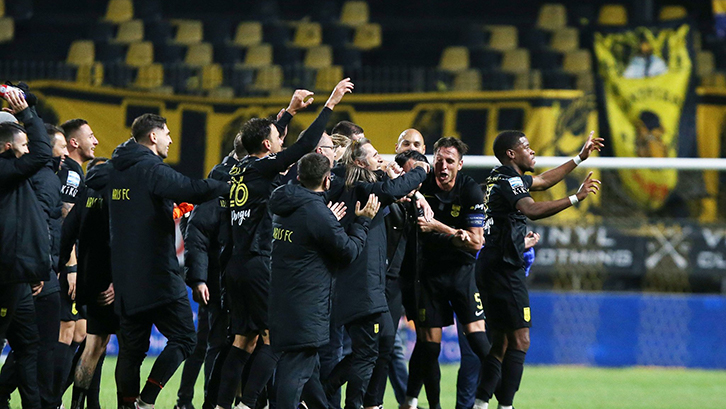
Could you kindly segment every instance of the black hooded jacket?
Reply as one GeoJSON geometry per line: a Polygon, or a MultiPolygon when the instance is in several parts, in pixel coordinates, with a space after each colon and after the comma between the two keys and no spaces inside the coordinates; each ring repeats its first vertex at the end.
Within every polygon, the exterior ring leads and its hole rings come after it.
{"type": "Polygon", "coordinates": [[[370,194],[376,194],[381,204],[380,210],[372,221],[364,250],[360,257],[349,266],[338,273],[336,277],[334,306],[336,323],[345,324],[366,316],[387,311],[388,307],[385,295],[387,263],[387,238],[384,218],[388,211],[387,206],[409,193],[425,180],[427,174],[422,168],[417,168],[395,179],[384,177],[383,181],[372,183],[359,182],[350,189],[344,191],[341,197],[332,201],[344,201],[349,211],[341,221],[344,226],[349,226],[353,219],[351,209],[355,209],[356,202],[360,201],[362,205],[366,203],[370,194]]]}
{"type": "Polygon", "coordinates": [[[0,256],[0,285],[9,283],[40,282],[48,279],[51,266],[49,232],[44,212],[29,179],[39,170],[45,166],[51,158],[52,151],[42,121],[37,115],[34,108],[27,108],[15,115],[23,123],[28,136],[29,153],[17,159],[11,149],[0,154],[0,256]]]}
{"type": "Polygon", "coordinates": [[[175,235],[175,223],[173,219],[173,202],[201,203],[219,196],[228,196],[229,184],[210,179],[198,180],[189,178],[175,171],[149,149],[131,139],[117,147],[110,162],[113,166],[105,166],[96,178],[87,180],[87,185],[96,191],[107,187],[110,198],[109,202],[112,274],[116,296],[115,301],[117,312],[123,315],[133,315],[187,296],[182,272],[176,256],[175,235]]]}
{"type": "Polygon", "coordinates": [[[310,347],[318,347],[328,343],[331,306],[332,272],[339,268],[343,268],[355,261],[363,249],[370,220],[364,217],[355,217],[347,234],[325,203],[323,193],[317,193],[297,184],[287,184],[275,190],[270,197],[268,205],[273,217],[272,271],[269,304],[269,314],[271,345],[275,351],[286,351],[310,347]]]}

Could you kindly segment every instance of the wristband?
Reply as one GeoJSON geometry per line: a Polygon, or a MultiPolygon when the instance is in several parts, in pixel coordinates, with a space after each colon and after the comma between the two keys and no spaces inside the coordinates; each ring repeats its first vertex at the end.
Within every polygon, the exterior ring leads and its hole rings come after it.
{"type": "Polygon", "coordinates": [[[569,198],[570,201],[573,206],[579,202],[579,200],[576,195],[573,195],[569,196],[569,198]]]}
{"type": "Polygon", "coordinates": [[[69,266],[65,266],[65,272],[68,274],[73,273],[77,273],[78,266],[77,264],[75,265],[69,266]]]}
{"type": "Polygon", "coordinates": [[[583,161],[578,154],[572,159],[575,165],[577,166],[583,161]]]}

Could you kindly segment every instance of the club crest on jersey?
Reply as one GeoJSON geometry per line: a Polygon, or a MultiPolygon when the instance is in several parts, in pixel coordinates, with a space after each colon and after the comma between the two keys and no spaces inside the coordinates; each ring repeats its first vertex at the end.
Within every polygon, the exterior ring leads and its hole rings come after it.
{"type": "Polygon", "coordinates": [[[451,216],[454,217],[458,217],[460,214],[461,206],[456,204],[454,204],[452,205],[451,216]]]}
{"type": "Polygon", "coordinates": [[[511,187],[514,194],[516,195],[526,193],[527,191],[521,178],[519,177],[511,177],[513,178],[508,178],[508,181],[511,187]]]}

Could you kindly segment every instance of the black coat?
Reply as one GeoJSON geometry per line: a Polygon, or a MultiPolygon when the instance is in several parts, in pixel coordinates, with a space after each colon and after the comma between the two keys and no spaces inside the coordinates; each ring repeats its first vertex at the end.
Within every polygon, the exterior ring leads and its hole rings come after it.
{"type": "Polygon", "coordinates": [[[173,202],[201,203],[229,193],[229,184],[210,179],[200,180],[191,179],[175,171],[149,149],[131,139],[117,147],[110,161],[112,166],[107,166],[93,178],[87,179],[87,186],[97,190],[107,187],[111,199],[109,203],[112,271],[115,294],[116,311],[122,315],[133,315],[187,296],[182,272],[176,256],[175,235],[175,223],[173,219],[173,202]]]}
{"type": "Polygon", "coordinates": [[[348,265],[360,255],[365,242],[370,219],[356,216],[347,234],[325,203],[322,193],[316,193],[296,184],[288,184],[276,189],[272,194],[267,206],[273,214],[272,268],[269,301],[269,316],[271,345],[276,352],[326,345],[329,341],[332,281],[331,272],[348,265]]]}
{"type": "MultiPolygon", "coordinates": [[[[62,226],[61,245],[61,262],[64,266],[69,258],[74,245],[77,243],[78,264],[76,295],[76,300],[79,305],[87,305],[95,302],[99,293],[105,291],[112,281],[111,268],[109,221],[108,206],[109,196],[105,188],[99,191],[85,185],[76,197],[76,203],[67,216],[62,226]]],[[[88,178],[96,178],[97,174],[108,175],[108,167],[113,166],[107,162],[93,167],[88,173],[88,178]]]]}
{"type": "Polygon", "coordinates": [[[45,215],[29,179],[50,161],[52,152],[42,120],[36,114],[34,108],[28,108],[15,115],[24,124],[27,132],[29,153],[17,159],[11,149],[0,155],[0,284],[44,281],[48,279],[51,266],[49,232],[45,215]]]}
{"type": "Polygon", "coordinates": [[[348,267],[342,270],[336,275],[334,313],[337,324],[346,324],[366,316],[387,311],[388,307],[385,295],[387,263],[387,238],[384,218],[387,213],[387,206],[409,193],[425,180],[426,174],[423,169],[417,168],[395,179],[385,178],[382,182],[371,183],[359,182],[352,188],[343,192],[342,196],[337,201],[345,202],[348,212],[341,222],[344,226],[348,226],[353,218],[356,201],[360,201],[362,205],[366,203],[369,195],[373,193],[377,195],[381,204],[381,208],[371,224],[364,250],[360,257],[348,267]]]}

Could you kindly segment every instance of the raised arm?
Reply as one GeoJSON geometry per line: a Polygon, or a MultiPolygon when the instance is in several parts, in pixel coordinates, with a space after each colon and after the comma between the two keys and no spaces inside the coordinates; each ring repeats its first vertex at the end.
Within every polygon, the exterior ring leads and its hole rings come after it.
{"type": "Polygon", "coordinates": [[[197,204],[205,202],[220,196],[228,196],[231,185],[212,179],[193,179],[185,176],[164,163],[160,163],[152,168],[148,175],[151,185],[150,186],[152,193],[164,198],[170,199],[178,203],[185,202],[197,204]]]}
{"type": "Polygon", "coordinates": [[[23,123],[28,137],[28,153],[17,159],[10,161],[2,161],[0,165],[0,183],[4,184],[9,183],[13,183],[30,177],[40,169],[51,159],[52,153],[51,147],[46,135],[43,123],[36,113],[34,107],[29,107],[20,91],[13,90],[9,90],[6,95],[6,99],[10,106],[10,111],[19,121],[23,123]]]}
{"type": "Polygon", "coordinates": [[[547,189],[561,181],[564,177],[577,167],[580,162],[588,159],[592,151],[596,150],[599,152],[603,146],[604,138],[594,138],[594,131],[591,131],[587,140],[580,152],[576,157],[555,168],[549,170],[539,175],[533,176],[533,182],[530,190],[538,191],[547,189]]]}
{"type": "Polygon", "coordinates": [[[596,179],[591,179],[592,173],[591,171],[581,185],[576,195],[556,200],[543,202],[536,202],[530,197],[524,197],[516,202],[516,208],[523,214],[532,220],[536,220],[548,217],[558,213],[563,210],[585,199],[590,193],[597,194],[601,182],[596,179]]]}
{"type": "Polygon", "coordinates": [[[382,206],[387,206],[393,203],[397,200],[407,195],[426,179],[428,165],[423,162],[416,162],[415,168],[399,177],[392,179],[387,179],[381,182],[376,182],[373,187],[372,192],[378,196],[382,206]]]}
{"type": "Polygon", "coordinates": [[[355,215],[357,216],[355,221],[349,228],[347,234],[331,211],[325,211],[323,217],[312,219],[309,220],[309,226],[320,244],[322,250],[329,257],[344,266],[348,265],[356,259],[364,249],[367,238],[368,226],[377,213],[381,205],[376,196],[371,193],[365,206],[361,209],[360,202],[356,203],[355,215]]]}

